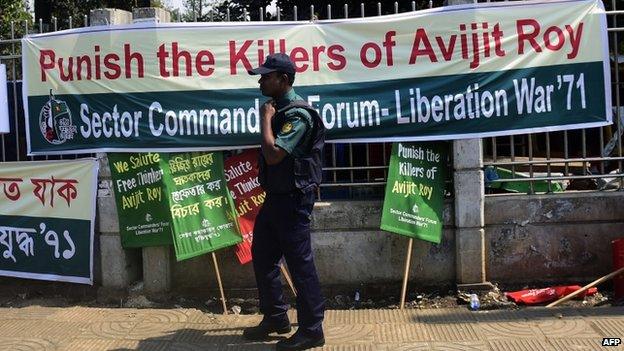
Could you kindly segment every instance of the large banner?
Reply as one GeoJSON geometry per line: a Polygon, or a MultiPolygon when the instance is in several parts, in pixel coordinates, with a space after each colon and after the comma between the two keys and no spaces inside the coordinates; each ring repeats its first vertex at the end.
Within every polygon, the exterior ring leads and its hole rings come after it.
{"type": "Polygon", "coordinates": [[[447,140],[601,126],[611,123],[610,78],[606,18],[602,0],[545,0],[460,5],[379,17],[311,22],[174,23],[92,27],[27,36],[22,40],[24,85],[23,91],[26,110],[29,154],[54,154],[103,151],[188,151],[259,145],[259,108],[266,98],[260,95],[256,78],[248,75],[247,70],[262,63],[266,55],[277,52],[288,53],[297,66],[296,89],[320,114],[328,130],[328,142],[447,140]]]}
{"type": "Polygon", "coordinates": [[[171,215],[163,182],[163,172],[160,166],[160,153],[109,153],[108,157],[117,207],[122,247],[129,248],[151,246],[172,245],[171,215]]]}
{"type": "Polygon", "coordinates": [[[83,159],[72,161],[52,161],[4,162],[0,168],[0,275],[33,279],[93,284],[93,243],[98,164],[95,159],[83,159]]]}
{"type": "Polygon", "coordinates": [[[171,213],[173,238],[176,256],[178,261],[187,259],[240,243],[242,239],[239,231],[234,204],[226,185],[223,168],[223,156],[221,152],[195,153],[161,154],[160,163],[163,173],[163,179],[166,191],[167,203],[171,213]]]}
{"type": "Polygon", "coordinates": [[[448,143],[442,142],[424,142],[422,143],[394,143],[392,149],[380,228],[383,230],[411,237],[436,243],[440,243],[442,235],[445,183],[448,177],[448,143]]]}

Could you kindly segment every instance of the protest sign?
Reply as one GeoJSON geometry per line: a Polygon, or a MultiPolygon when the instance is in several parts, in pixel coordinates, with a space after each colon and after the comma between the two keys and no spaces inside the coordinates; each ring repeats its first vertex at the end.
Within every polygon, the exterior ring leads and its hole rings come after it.
{"type": "Polygon", "coordinates": [[[243,240],[236,248],[236,255],[242,265],[252,260],[251,253],[251,245],[253,237],[253,230],[256,217],[264,201],[266,194],[259,184],[258,177],[259,168],[258,170],[259,149],[252,149],[230,157],[225,160],[225,178],[229,189],[235,204],[240,228],[243,240]]]}
{"type": "Polygon", "coordinates": [[[443,221],[445,182],[448,176],[448,144],[443,142],[423,142],[421,143],[394,143],[391,156],[381,221],[381,229],[410,237],[437,243],[441,240],[443,221]]]}
{"type": "Polygon", "coordinates": [[[453,6],[379,17],[306,22],[175,23],[91,27],[32,35],[22,38],[24,89],[29,154],[91,153],[97,151],[173,151],[225,149],[258,145],[260,129],[259,109],[264,101],[259,92],[256,78],[248,76],[247,70],[262,63],[267,54],[281,52],[291,55],[297,69],[296,90],[323,118],[329,142],[423,141],[483,137],[603,126],[612,122],[607,26],[604,8],[601,0],[564,0],[487,3],[453,6]]]}
{"type": "Polygon", "coordinates": [[[98,165],[95,159],[81,159],[69,161],[4,162],[0,168],[0,250],[0,275],[23,278],[93,284],[93,244],[98,165]]]}
{"type": "Polygon", "coordinates": [[[186,153],[161,154],[160,160],[169,208],[172,217],[173,239],[177,261],[194,257],[242,242],[236,219],[236,213],[232,199],[226,185],[223,169],[223,156],[221,152],[205,153],[186,153]]]}
{"type": "Polygon", "coordinates": [[[170,227],[171,216],[163,188],[162,171],[160,167],[160,153],[130,153],[126,154],[120,153],[110,153],[108,157],[117,207],[122,245],[125,248],[168,245],[172,244],[171,225],[170,227]]]}

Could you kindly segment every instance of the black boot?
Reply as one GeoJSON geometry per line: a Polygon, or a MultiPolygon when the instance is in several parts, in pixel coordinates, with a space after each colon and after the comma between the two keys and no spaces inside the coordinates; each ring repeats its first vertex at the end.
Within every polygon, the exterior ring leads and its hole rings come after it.
{"type": "Polygon", "coordinates": [[[325,340],[323,335],[317,336],[309,336],[299,332],[298,332],[289,338],[284,340],[280,340],[276,345],[276,351],[296,351],[305,350],[316,347],[320,347],[325,344],[325,340]]]}
{"type": "Polygon", "coordinates": [[[255,341],[259,341],[267,339],[269,334],[273,333],[282,334],[288,334],[291,330],[291,326],[289,321],[287,320],[277,323],[264,320],[257,326],[253,327],[245,328],[243,332],[243,337],[248,340],[255,341]]]}

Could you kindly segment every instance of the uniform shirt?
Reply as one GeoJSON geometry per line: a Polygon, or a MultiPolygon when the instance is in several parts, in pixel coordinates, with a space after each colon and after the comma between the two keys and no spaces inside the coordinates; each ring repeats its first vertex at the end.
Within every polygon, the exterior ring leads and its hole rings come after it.
{"type": "MultiPolygon", "coordinates": [[[[294,157],[305,157],[309,151],[306,147],[311,136],[312,128],[312,118],[307,110],[300,108],[290,108],[283,116],[280,120],[273,119],[272,124],[272,128],[275,139],[275,145],[281,148],[294,157]]],[[[276,110],[280,110],[294,101],[303,99],[291,88],[284,96],[276,100],[276,110]]]]}

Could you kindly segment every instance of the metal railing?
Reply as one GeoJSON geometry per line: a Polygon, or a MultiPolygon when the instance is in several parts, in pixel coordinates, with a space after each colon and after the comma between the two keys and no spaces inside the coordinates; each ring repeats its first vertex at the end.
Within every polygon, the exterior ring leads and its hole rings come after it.
{"type": "Polygon", "coordinates": [[[622,52],[624,42],[618,33],[624,31],[624,19],[617,20],[624,14],[624,3],[617,0],[604,0],[607,9],[609,42],[611,57],[611,78],[614,124],[610,126],[557,132],[549,132],[483,139],[484,147],[484,165],[486,169],[486,191],[490,193],[514,191],[531,194],[538,193],[550,193],[567,190],[624,190],[624,171],[622,164],[624,159],[621,136],[624,125],[624,109],[621,104],[621,100],[624,95],[624,86],[622,86],[624,56],[622,52]],[[511,178],[497,177],[503,171],[511,178]]]}
{"type": "MultiPolygon", "coordinates": [[[[26,126],[24,116],[21,88],[22,84],[21,77],[22,68],[21,63],[21,38],[31,33],[43,33],[44,24],[40,18],[36,26],[32,26],[28,21],[10,22],[10,38],[0,38],[0,63],[6,64],[7,81],[8,87],[10,130],[10,134],[0,134],[0,162],[18,161],[73,159],[83,157],[93,157],[93,154],[88,154],[56,156],[27,156],[26,145],[26,126]]],[[[57,18],[52,18],[52,22],[49,27],[50,31],[54,31],[73,28],[73,19],[70,15],[68,18],[68,28],[59,28],[57,18]]],[[[84,21],[85,27],[88,23],[88,16],[84,16],[84,21]]]]}

